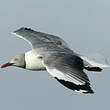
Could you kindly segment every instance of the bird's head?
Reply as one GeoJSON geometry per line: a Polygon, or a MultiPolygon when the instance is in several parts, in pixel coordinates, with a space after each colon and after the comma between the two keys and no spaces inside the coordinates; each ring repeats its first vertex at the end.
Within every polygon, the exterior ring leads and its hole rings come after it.
{"type": "Polygon", "coordinates": [[[25,54],[24,53],[19,55],[18,55],[13,58],[12,59],[11,61],[7,63],[2,65],[1,68],[4,68],[10,66],[15,66],[23,68],[25,67],[25,54]]]}

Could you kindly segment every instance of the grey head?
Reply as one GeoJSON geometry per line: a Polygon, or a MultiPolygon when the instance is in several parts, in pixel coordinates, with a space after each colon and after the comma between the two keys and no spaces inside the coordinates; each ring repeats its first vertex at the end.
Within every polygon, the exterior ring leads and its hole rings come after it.
{"type": "Polygon", "coordinates": [[[25,61],[25,53],[23,53],[18,55],[14,57],[13,57],[11,61],[7,63],[2,65],[1,68],[4,68],[10,66],[14,66],[18,67],[25,68],[25,64],[26,66],[25,61]]]}

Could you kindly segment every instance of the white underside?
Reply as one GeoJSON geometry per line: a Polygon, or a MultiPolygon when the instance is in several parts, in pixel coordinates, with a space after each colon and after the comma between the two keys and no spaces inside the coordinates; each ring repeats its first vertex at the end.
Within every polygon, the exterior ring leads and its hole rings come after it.
{"type": "Polygon", "coordinates": [[[43,64],[42,63],[42,59],[39,58],[39,54],[38,56],[34,55],[32,51],[28,51],[30,52],[26,52],[25,54],[26,68],[26,69],[33,70],[44,70],[45,68],[43,64]]]}

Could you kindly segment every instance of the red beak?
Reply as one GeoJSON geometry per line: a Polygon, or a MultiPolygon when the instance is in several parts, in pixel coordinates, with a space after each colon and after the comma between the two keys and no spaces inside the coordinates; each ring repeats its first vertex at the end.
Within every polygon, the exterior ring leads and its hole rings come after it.
{"type": "Polygon", "coordinates": [[[13,65],[15,63],[8,63],[10,62],[7,63],[2,65],[1,68],[3,68],[13,65]]]}

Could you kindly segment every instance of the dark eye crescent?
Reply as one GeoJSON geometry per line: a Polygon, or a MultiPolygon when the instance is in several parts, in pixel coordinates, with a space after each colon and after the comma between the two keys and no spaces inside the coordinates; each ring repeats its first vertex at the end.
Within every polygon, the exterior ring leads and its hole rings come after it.
{"type": "Polygon", "coordinates": [[[13,60],[17,61],[20,59],[16,58],[13,60]]]}
{"type": "Polygon", "coordinates": [[[37,58],[41,59],[44,57],[40,56],[37,58]]]}

